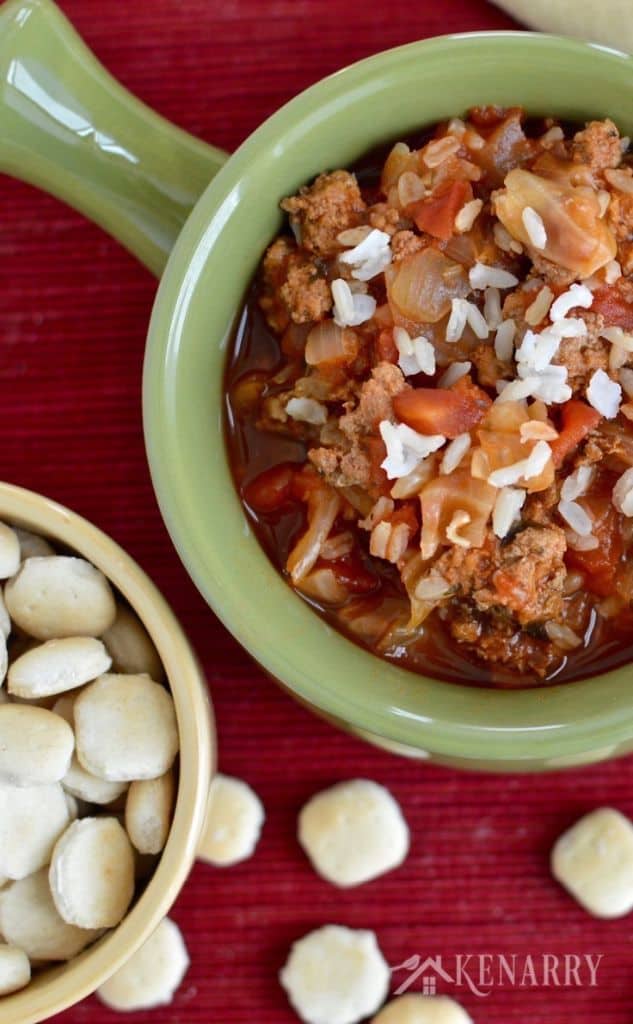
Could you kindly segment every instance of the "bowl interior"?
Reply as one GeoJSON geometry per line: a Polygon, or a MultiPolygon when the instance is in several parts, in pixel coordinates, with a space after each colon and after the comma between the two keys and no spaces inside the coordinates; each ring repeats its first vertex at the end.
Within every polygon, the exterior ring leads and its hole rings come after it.
{"type": "Polygon", "coordinates": [[[169,911],[193,863],[204,818],[209,783],[216,758],[212,716],[203,674],[179,625],[164,599],[138,565],[111,539],[79,516],[43,496],[0,482],[0,520],[29,529],[75,551],[101,569],[137,613],[151,637],[163,662],[175,705],[180,738],[178,794],[169,838],[155,871],[143,893],[120,925],[75,959],[38,974],[25,990],[0,999],[2,1019],[13,1024],[32,1024],[58,1012],[92,992],[132,954],[169,911]]]}
{"type": "Polygon", "coordinates": [[[155,487],[166,523],[190,574],[217,614],[258,661],[305,702],[347,725],[443,759],[468,765],[542,767],[588,760],[626,749],[633,736],[633,702],[629,695],[631,671],[623,668],[598,679],[535,691],[499,692],[472,689],[417,676],[370,655],[335,633],[295,596],[269,563],[247,523],[232,484],[222,435],[224,362],[247,283],[280,223],[278,201],[322,170],[349,165],[371,147],[480,104],[524,105],[529,112],[579,120],[610,115],[625,133],[633,133],[633,60],[617,52],[561,39],[525,33],[493,33],[440,38],[392,50],[341,71],[299,96],[274,116],[246,142],[211,183],[181,235],[162,281],[151,324],[145,368],[144,407],[147,446],[155,487]]]}

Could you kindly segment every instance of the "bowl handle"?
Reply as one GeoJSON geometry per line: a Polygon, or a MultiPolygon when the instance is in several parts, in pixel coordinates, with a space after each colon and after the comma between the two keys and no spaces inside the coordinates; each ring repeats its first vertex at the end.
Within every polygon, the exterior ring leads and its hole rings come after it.
{"type": "Polygon", "coordinates": [[[0,9],[0,170],[37,186],[67,202],[114,236],[157,276],[161,274],[170,251],[191,208],[227,158],[227,154],[196,139],[150,110],[113,79],[90,51],[52,0],[8,0],[0,9]]]}

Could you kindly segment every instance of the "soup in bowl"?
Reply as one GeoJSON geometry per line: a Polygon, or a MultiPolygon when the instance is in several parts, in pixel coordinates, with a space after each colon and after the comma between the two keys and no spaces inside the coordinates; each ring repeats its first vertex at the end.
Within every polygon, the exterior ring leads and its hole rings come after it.
{"type": "MultiPolygon", "coordinates": [[[[414,673],[351,642],[293,591],[265,552],[236,492],[223,429],[226,407],[225,366],[248,325],[244,298],[264,253],[285,223],[278,204],[326,171],[352,167],[374,148],[459,117],[464,123],[475,99],[480,107],[522,107],[528,120],[548,118],[568,136],[592,120],[613,119],[623,137],[631,127],[623,113],[622,97],[631,89],[630,59],[599,49],[541,36],[495,34],[433,40],[381,55],[355,66],[314,87],[274,117],[243,146],[212,183],[179,240],[162,283],[151,324],[145,377],[145,416],[149,456],[157,492],[166,520],[190,573],[219,615],[262,666],[303,702],[344,727],[400,752],[472,768],[537,770],[586,763],[630,750],[632,723],[629,667],[606,671],[599,657],[581,679],[515,690],[468,686],[468,670],[448,683],[423,651],[414,673]]],[[[551,424],[560,436],[563,420],[551,424]]],[[[572,529],[564,520],[556,529],[572,529]]],[[[550,129],[541,121],[541,136],[550,129]]]]}

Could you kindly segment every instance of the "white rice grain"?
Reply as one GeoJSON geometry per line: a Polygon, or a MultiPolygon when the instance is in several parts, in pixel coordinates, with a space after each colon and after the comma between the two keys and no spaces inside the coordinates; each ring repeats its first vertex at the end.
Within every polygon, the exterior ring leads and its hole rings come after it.
{"type": "Polygon", "coordinates": [[[498,494],[494,506],[492,524],[495,535],[501,539],[505,537],[519,517],[519,513],[526,499],[526,491],[511,487],[503,487],[498,494]]]}
{"type": "Polygon", "coordinates": [[[500,326],[502,319],[500,292],[497,287],[489,287],[485,289],[484,298],[484,305],[483,314],[490,331],[496,330],[500,326]]]}
{"type": "Polygon", "coordinates": [[[392,257],[390,246],[390,237],[387,233],[373,228],[368,235],[352,249],[346,251],[339,255],[339,261],[352,267],[352,277],[361,281],[367,281],[378,275],[391,263],[392,257]]]}
{"type": "Polygon", "coordinates": [[[582,537],[587,537],[592,533],[593,521],[584,508],[575,501],[569,501],[561,500],[558,504],[558,510],[561,517],[571,528],[575,533],[582,537]]]}
{"type": "Polygon", "coordinates": [[[538,384],[538,378],[534,377],[529,377],[523,380],[515,380],[508,383],[504,382],[498,382],[506,384],[499,393],[496,403],[500,403],[510,401],[519,401],[531,397],[534,389],[538,384]]]}
{"type": "Polygon", "coordinates": [[[564,141],[564,134],[562,129],[559,125],[554,125],[545,132],[539,139],[540,144],[546,148],[558,141],[564,141]]]}
{"type": "Polygon", "coordinates": [[[379,430],[388,454],[381,464],[389,479],[393,479],[407,476],[418,464],[422,460],[440,448],[447,441],[443,435],[421,435],[403,423],[396,425],[387,420],[382,420],[379,425],[379,430]]]}
{"type": "Polygon", "coordinates": [[[469,281],[471,288],[478,290],[482,290],[488,287],[493,287],[503,289],[513,288],[519,283],[518,278],[513,274],[501,268],[489,266],[477,261],[469,272],[469,281]]]}
{"type": "Polygon", "coordinates": [[[526,368],[525,373],[529,374],[542,372],[548,368],[560,345],[560,339],[554,334],[547,330],[537,333],[527,329],[520,346],[516,351],[517,362],[522,364],[526,368]]]}
{"type": "Polygon", "coordinates": [[[514,351],[514,340],[516,333],[516,324],[513,319],[509,319],[502,322],[499,326],[497,330],[494,343],[496,357],[503,362],[507,362],[511,361],[514,351]]]}
{"type": "Polygon", "coordinates": [[[625,393],[629,399],[633,399],[633,369],[627,368],[622,368],[619,372],[619,381],[625,393]]]}
{"type": "Polygon", "coordinates": [[[552,452],[549,444],[543,440],[539,440],[534,446],[527,459],[523,475],[524,479],[528,480],[537,477],[543,472],[551,458],[552,452]]]}
{"type": "Polygon", "coordinates": [[[413,339],[413,344],[414,354],[421,372],[427,375],[433,375],[436,370],[435,348],[429,340],[423,336],[413,339]]]}
{"type": "Polygon", "coordinates": [[[547,245],[547,235],[544,223],[540,215],[531,206],[526,206],[522,212],[522,222],[531,244],[538,250],[544,250],[547,245]]]}
{"type": "Polygon", "coordinates": [[[615,326],[600,329],[599,335],[629,353],[633,353],[633,334],[624,331],[621,327],[615,326]]]}
{"type": "Polygon", "coordinates": [[[422,158],[427,167],[434,168],[438,166],[455,153],[459,149],[461,144],[460,140],[454,136],[449,135],[431,142],[422,150],[422,158]]]}
{"type": "Polygon", "coordinates": [[[451,363],[439,379],[437,383],[438,388],[447,389],[453,386],[457,381],[470,372],[473,364],[469,361],[456,361],[451,363]]]}
{"type": "Polygon", "coordinates": [[[493,235],[495,243],[502,251],[519,255],[523,253],[523,247],[521,243],[512,237],[505,227],[500,221],[496,221],[493,228],[493,235]]]}
{"type": "Polygon", "coordinates": [[[526,322],[531,326],[537,326],[547,315],[553,300],[553,291],[545,284],[539,291],[536,297],[526,310],[525,315],[526,322]]]}
{"type": "Polygon", "coordinates": [[[620,477],[613,488],[612,497],[613,504],[621,513],[627,517],[633,516],[633,467],[625,471],[620,477]]]}
{"type": "Polygon", "coordinates": [[[455,230],[459,233],[465,233],[471,229],[483,207],[483,201],[480,199],[473,199],[465,204],[458,212],[455,218],[454,224],[455,230]]]}
{"type": "Polygon", "coordinates": [[[565,479],[561,489],[561,498],[565,501],[575,501],[577,498],[585,495],[595,476],[595,467],[588,465],[581,465],[565,479]]]}
{"type": "Polygon", "coordinates": [[[593,294],[589,288],[581,284],[572,284],[568,290],[559,295],[553,303],[550,310],[550,317],[553,322],[563,320],[572,308],[579,307],[587,309],[590,308],[593,302],[593,294]]]}
{"type": "Polygon", "coordinates": [[[323,425],[327,420],[328,412],[326,407],[314,399],[297,397],[293,397],[287,403],[285,408],[286,414],[296,421],[308,423],[314,425],[323,425]]]}
{"type": "Polygon", "coordinates": [[[615,373],[622,367],[623,367],[629,358],[629,352],[616,344],[612,344],[609,353],[609,370],[615,373]]]}
{"type": "Polygon", "coordinates": [[[445,451],[440,466],[440,474],[447,475],[453,472],[460,464],[462,460],[471,447],[471,438],[469,433],[463,433],[451,441],[445,451]]]}
{"type": "Polygon", "coordinates": [[[568,546],[571,550],[582,551],[596,550],[599,546],[598,538],[591,534],[587,536],[581,536],[570,528],[565,531],[568,546]]]}
{"type": "Polygon", "coordinates": [[[465,299],[456,297],[452,299],[451,307],[451,311],[447,325],[445,339],[449,343],[454,343],[460,340],[466,325],[467,319],[467,303],[465,299]]]}
{"type": "Polygon", "coordinates": [[[547,328],[548,333],[560,339],[574,337],[584,337],[587,333],[587,325],[584,319],[567,317],[567,318],[556,321],[550,324],[547,328]]]}
{"type": "Polygon", "coordinates": [[[609,377],[604,370],[600,369],[595,371],[591,378],[586,394],[589,403],[607,419],[613,419],[618,413],[622,397],[622,389],[620,385],[609,377]]]}
{"type": "Polygon", "coordinates": [[[489,334],[489,328],[486,320],[477,306],[474,303],[466,301],[466,313],[467,321],[473,332],[479,340],[485,340],[489,334]]]}
{"type": "Polygon", "coordinates": [[[569,651],[578,648],[583,642],[581,638],[567,626],[553,621],[545,622],[545,631],[550,641],[563,651],[569,651]]]}

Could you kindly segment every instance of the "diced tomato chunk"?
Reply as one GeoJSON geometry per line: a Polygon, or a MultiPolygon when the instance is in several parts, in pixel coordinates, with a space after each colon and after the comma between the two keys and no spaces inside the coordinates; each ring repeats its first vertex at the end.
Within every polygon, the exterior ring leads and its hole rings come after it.
{"type": "Polygon", "coordinates": [[[604,317],[606,326],[618,326],[626,330],[633,330],[633,304],[624,297],[618,282],[614,284],[597,289],[593,294],[592,312],[601,313],[604,317]]]}
{"type": "Polygon", "coordinates": [[[559,433],[559,437],[550,442],[554,464],[558,468],[567,457],[575,451],[591,430],[595,428],[601,419],[601,414],[582,400],[573,399],[562,405],[562,426],[559,433]]]}
{"type": "Polygon", "coordinates": [[[385,460],[387,453],[384,443],[380,437],[369,436],[364,439],[364,448],[369,460],[369,471],[370,475],[369,486],[369,490],[372,495],[379,496],[388,496],[390,492],[392,485],[388,477],[381,464],[385,460]]]}
{"type": "Polygon", "coordinates": [[[327,568],[332,571],[338,583],[345,587],[349,593],[357,595],[371,593],[380,583],[379,578],[371,572],[366,565],[357,549],[353,548],[348,554],[337,559],[327,561],[319,559],[317,563],[317,568],[327,568]]]}
{"type": "Polygon", "coordinates": [[[262,472],[247,484],[242,491],[245,502],[256,512],[261,513],[271,513],[279,510],[292,499],[293,480],[298,468],[297,464],[289,463],[281,463],[262,472]]]}
{"type": "Polygon", "coordinates": [[[404,391],[395,396],[393,406],[397,418],[419,433],[429,435],[443,435],[448,438],[453,438],[472,429],[482,420],[492,403],[490,397],[473,383],[470,377],[462,377],[451,389],[433,388],[417,388],[404,391]]]}
{"type": "Polygon", "coordinates": [[[419,512],[419,503],[416,501],[403,501],[389,518],[389,522],[394,526],[405,524],[408,526],[410,539],[416,535],[420,527],[419,512]]]}
{"type": "Polygon", "coordinates": [[[455,217],[464,204],[473,198],[473,191],[469,182],[460,180],[456,181],[447,180],[441,183],[435,190],[432,195],[416,203],[413,208],[413,218],[418,228],[439,239],[447,242],[455,233],[455,217]]]}
{"type": "Polygon", "coordinates": [[[328,486],[310,463],[303,463],[294,473],[291,484],[290,493],[290,497],[296,500],[307,503],[315,497],[315,493],[328,486]]]}
{"type": "Polygon", "coordinates": [[[606,597],[614,593],[616,575],[623,551],[623,542],[620,526],[620,518],[612,503],[610,493],[598,493],[577,499],[593,519],[593,535],[598,539],[598,546],[590,550],[582,551],[567,549],[566,562],[570,568],[581,570],[586,576],[586,586],[593,593],[601,597],[606,597]]]}
{"type": "Polygon", "coordinates": [[[399,354],[393,338],[393,329],[390,328],[381,330],[375,342],[375,351],[377,361],[386,361],[395,364],[398,362],[399,354]]]}

